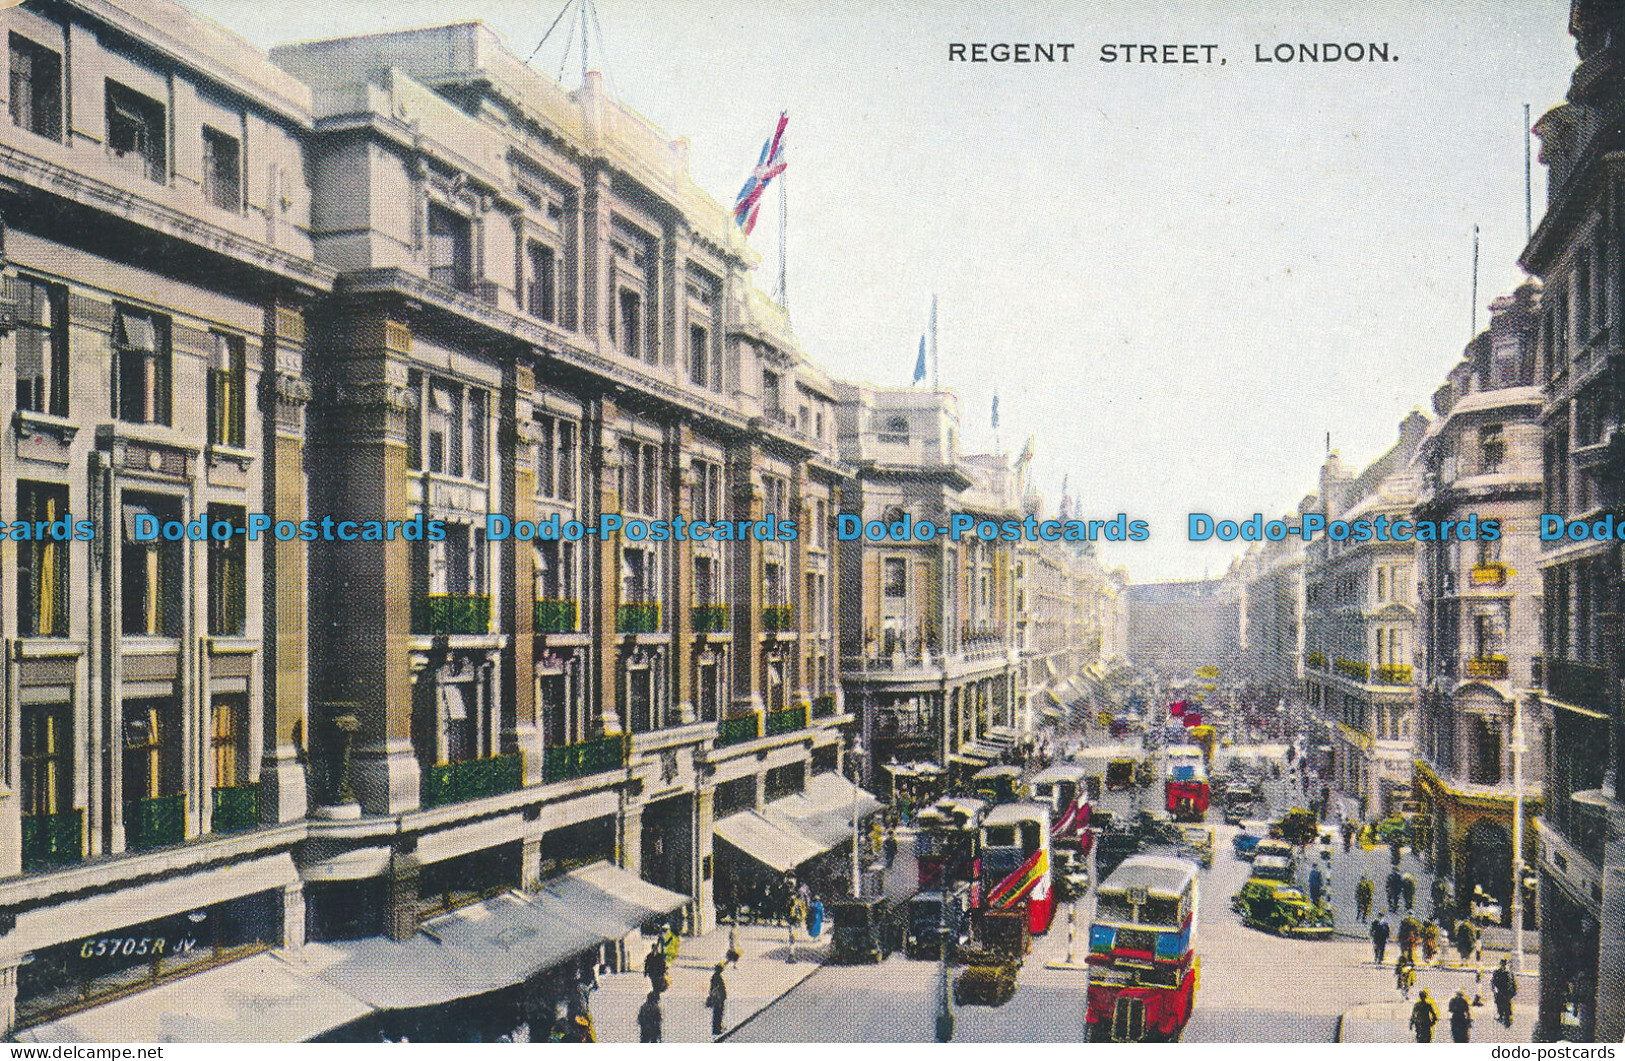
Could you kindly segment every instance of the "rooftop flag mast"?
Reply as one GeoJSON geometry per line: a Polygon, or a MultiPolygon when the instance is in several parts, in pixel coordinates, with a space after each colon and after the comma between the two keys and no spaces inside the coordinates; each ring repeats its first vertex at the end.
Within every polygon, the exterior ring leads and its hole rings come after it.
{"type": "Polygon", "coordinates": [[[932,361],[932,381],[933,391],[940,390],[940,367],[938,355],[937,316],[937,297],[934,292],[932,296],[929,325],[931,363],[932,361]]]}
{"type": "Polygon", "coordinates": [[[1526,242],[1532,238],[1532,186],[1531,163],[1531,129],[1529,104],[1525,102],[1523,106],[1524,118],[1526,213],[1526,242]]]}

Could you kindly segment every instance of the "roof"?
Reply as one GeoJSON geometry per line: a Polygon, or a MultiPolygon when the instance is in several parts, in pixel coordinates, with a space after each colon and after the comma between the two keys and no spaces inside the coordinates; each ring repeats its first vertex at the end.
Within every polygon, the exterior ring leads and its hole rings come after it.
{"type": "Polygon", "coordinates": [[[978,771],[973,775],[973,779],[982,777],[1005,776],[1013,774],[1017,776],[1021,774],[1020,768],[1013,765],[993,765],[978,771]]]}
{"type": "Polygon", "coordinates": [[[1032,779],[1033,784],[1070,780],[1075,782],[1089,775],[1081,765],[1065,763],[1058,763],[1043,770],[1032,779]]]}
{"type": "Polygon", "coordinates": [[[1034,803],[1011,803],[998,806],[992,809],[983,820],[983,826],[995,826],[1013,824],[1040,819],[1047,821],[1049,817],[1049,808],[1042,804],[1034,803]]]}
{"type": "Polygon", "coordinates": [[[1196,877],[1197,867],[1187,860],[1168,857],[1135,855],[1125,860],[1102,884],[1102,888],[1124,889],[1142,887],[1152,894],[1167,897],[1177,897],[1183,894],[1196,877]]]}

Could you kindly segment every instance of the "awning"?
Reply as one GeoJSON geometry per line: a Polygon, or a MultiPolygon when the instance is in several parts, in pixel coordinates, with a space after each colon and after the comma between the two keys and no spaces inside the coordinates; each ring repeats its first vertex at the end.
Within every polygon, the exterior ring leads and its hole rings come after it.
{"type": "Polygon", "coordinates": [[[808,779],[803,792],[770,803],[764,810],[766,818],[804,835],[827,852],[852,836],[852,813],[855,805],[859,820],[881,808],[882,804],[877,798],[837,773],[828,772],[814,775],[808,779]]]}
{"type": "Polygon", "coordinates": [[[684,896],[656,887],[613,865],[598,862],[548,882],[535,894],[513,891],[425,922],[413,938],[400,942],[377,937],[326,944],[338,957],[321,975],[325,981],[379,1009],[408,1009],[433,1005],[511,987],[601,944],[617,941],[654,919],[670,914],[689,900],[684,896]]]}
{"type": "Polygon", "coordinates": [[[321,962],[331,954],[323,945],[311,945],[299,951],[264,953],[198,973],[22,1031],[16,1037],[23,1042],[303,1042],[373,1012],[373,1007],[319,978],[321,962]]]}
{"type": "Polygon", "coordinates": [[[781,873],[790,871],[823,853],[826,848],[821,848],[805,835],[787,829],[755,810],[735,813],[714,823],[714,832],[717,837],[769,868],[781,873]]]}

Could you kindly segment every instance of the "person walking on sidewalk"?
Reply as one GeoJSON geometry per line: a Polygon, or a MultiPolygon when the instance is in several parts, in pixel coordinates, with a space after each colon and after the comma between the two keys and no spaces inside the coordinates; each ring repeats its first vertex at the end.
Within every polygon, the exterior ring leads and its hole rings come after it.
{"type": "Polygon", "coordinates": [[[643,966],[644,975],[650,980],[651,994],[657,997],[669,986],[667,958],[658,938],[652,944],[643,966]]]}
{"type": "Polygon", "coordinates": [[[1513,1011],[1513,1000],[1517,992],[1517,980],[1510,968],[1508,958],[1502,958],[1498,967],[1491,977],[1491,989],[1497,1012],[1497,1019],[1506,1027],[1511,1027],[1513,1011]]]}
{"type": "Polygon", "coordinates": [[[1357,920],[1364,922],[1368,920],[1374,896],[1374,885],[1368,876],[1362,874],[1356,886],[1357,920]]]}
{"type": "Polygon", "coordinates": [[[722,1035],[724,1024],[724,1013],[727,997],[727,987],[724,978],[724,964],[718,963],[714,968],[705,1002],[712,1015],[712,1035],[716,1037],[722,1035]]]}
{"type": "Polygon", "coordinates": [[[675,963],[680,949],[680,938],[670,922],[662,926],[660,939],[668,966],[675,963]]]}
{"type": "Polygon", "coordinates": [[[1434,878],[1431,888],[1431,895],[1434,911],[1434,917],[1442,923],[1448,923],[1452,898],[1450,887],[1446,879],[1442,875],[1434,878]]]}
{"type": "Polygon", "coordinates": [[[1463,988],[1458,990],[1448,1003],[1452,1038],[1455,1043],[1469,1043],[1469,1031],[1472,1023],[1471,1006],[1463,988]]]}
{"type": "Polygon", "coordinates": [[[809,937],[815,939],[820,936],[825,915],[825,910],[821,900],[818,896],[814,895],[808,911],[808,922],[807,929],[809,937]]]}
{"type": "Polygon", "coordinates": [[[1478,930],[1470,919],[1462,918],[1457,924],[1454,936],[1454,943],[1462,962],[1467,962],[1471,957],[1478,944],[1478,930]]]}
{"type": "Polygon", "coordinates": [[[1408,959],[1405,954],[1401,952],[1396,961],[1396,987],[1404,999],[1409,1000],[1411,989],[1416,985],[1417,977],[1414,962],[1408,959]]]}
{"type": "Polygon", "coordinates": [[[1395,868],[1390,871],[1386,879],[1386,894],[1388,902],[1389,912],[1398,912],[1403,883],[1399,869],[1395,868]]]}
{"type": "Polygon", "coordinates": [[[1379,913],[1378,917],[1371,923],[1370,934],[1373,948],[1374,962],[1380,966],[1384,961],[1391,930],[1384,916],[1379,913]]]}
{"type": "Polygon", "coordinates": [[[1432,1043],[1433,1027],[1439,1022],[1439,1013],[1428,991],[1424,988],[1419,992],[1419,996],[1411,1011],[1410,1026],[1415,1031],[1416,1043],[1432,1043]]]}
{"type": "Polygon", "coordinates": [[[640,1033],[640,1043],[658,1043],[662,1041],[663,1015],[658,992],[651,990],[636,1014],[640,1033]]]}
{"type": "Polygon", "coordinates": [[[1409,873],[1404,873],[1401,879],[1401,886],[1405,907],[1407,914],[1413,910],[1417,887],[1417,883],[1414,876],[1409,873]]]}
{"type": "Polygon", "coordinates": [[[1316,906],[1320,905],[1323,883],[1323,878],[1320,867],[1317,865],[1312,867],[1308,875],[1308,883],[1309,895],[1311,903],[1316,906]]]}

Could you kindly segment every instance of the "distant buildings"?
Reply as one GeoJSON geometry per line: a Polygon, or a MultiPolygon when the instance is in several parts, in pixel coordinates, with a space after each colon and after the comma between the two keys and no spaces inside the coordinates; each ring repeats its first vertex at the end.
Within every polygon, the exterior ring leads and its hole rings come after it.
{"type": "Polygon", "coordinates": [[[1127,613],[1127,656],[1136,666],[1157,672],[1168,679],[1190,678],[1197,668],[1214,666],[1233,674],[1240,654],[1241,607],[1238,596],[1220,579],[1191,581],[1137,584],[1126,587],[1127,613]]]}

